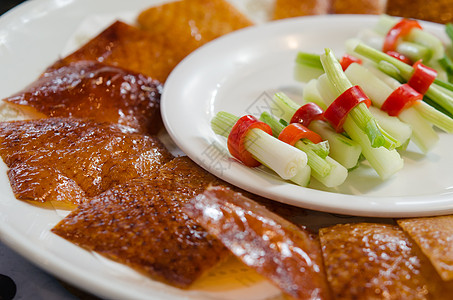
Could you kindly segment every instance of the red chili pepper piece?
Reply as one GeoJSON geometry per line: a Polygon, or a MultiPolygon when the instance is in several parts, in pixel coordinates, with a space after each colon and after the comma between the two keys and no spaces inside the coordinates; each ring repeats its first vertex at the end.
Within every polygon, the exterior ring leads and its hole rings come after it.
{"type": "Polygon", "coordinates": [[[402,54],[395,51],[388,51],[385,53],[407,64],[412,65],[412,61],[406,56],[402,54]]]}
{"type": "Polygon", "coordinates": [[[409,85],[421,94],[425,94],[426,92],[434,81],[437,76],[437,71],[421,63],[421,59],[413,65],[414,71],[411,77],[408,82],[409,85]]]}
{"type": "Polygon", "coordinates": [[[391,116],[397,116],[404,110],[410,107],[415,104],[415,102],[423,99],[423,95],[418,92],[411,87],[407,84],[403,84],[393,91],[385,101],[381,107],[381,110],[385,111],[391,116]]]}
{"type": "Polygon", "coordinates": [[[295,112],[290,121],[290,123],[300,123],[306,127],[308,127],[310,123],[314,120],[319,120],[323,119],[323,110],[316,104],[311,102],[306,104],[302,106],[295,112]]]}
{"type": "Polygon", "coordinates": [[[342,67],[343,71],[344,71],[353,63],[355,63],[362,64],[362,60],[358,58],[348,54],[344,54],[342,58],[340,59],[340,63],[342,67]]]}
{"type": "Polygon", "coordinates": [[[244,164],[249,167],[256,167],[262,164],[255,159],[245,148],[245,138],[248,133],[251,129],[257,128],[264,131],[272,136],[272,130],[269,125],[263,122],[259,121],[256,117],[249,115],[245,115],[239,119],[233,127],[228,137],[227,146],[231,155],[240,161],[244,164]]]}
{"type": "Polygon", "coordinates": [[[408,35],[413,28],[417,28],[422,29],[421,25],[415,20],[411,20],[409,19],[403,18],[390,29],[385,38],[383,48],[383,52],[394,51],[396,50],[397,43],[400,38],[408,35]]]}
{"type": "Polygon", "coordinates": [[[347,116],[352,109],[363,101],[368,107],[371,105],[371,101],[365,94],[359,86],[353,86],[344,92],[336,99],[333,102],[326,110],[324,113],[324,118],[334,127],[337,132],[343,131],[343,124],[347,116]]]}
{"type": "Polygon", "coordinates": [[[318,143],[322,141],[321,136],[307,128],[303,125],[299,123],[291,123],[282,130],[278,138],[282,141],[289,144],[293,146],[295,145],[297,141],[304,138],[308,139],[314,143],[318,143]]]}

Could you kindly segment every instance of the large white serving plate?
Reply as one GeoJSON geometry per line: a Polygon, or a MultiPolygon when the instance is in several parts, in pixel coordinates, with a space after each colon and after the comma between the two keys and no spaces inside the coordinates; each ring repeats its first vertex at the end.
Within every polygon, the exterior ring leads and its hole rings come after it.
{"type": "MultiPolygon", "coordinates": [[[[208,55],[202,59],[196,54],[185,62],[171,77],[166,92],[173,86],[180,94],[166,93],[164,101],[164,117],[168,128],[179,145],[196,161],[218,175],[241,186],[288,203],[330,211],[382,216],[445,213],[452,209],[451,179],[448,169],[452,162],[447,153],[452,144],[450,137],[442,137],[441,144],[427,157],[421,157],[417,152],[409,153],[405,176],[411,173],[422,174],[424,179],[417,179],[418,174],[403,180],[398,176],[385,183],[378,181],[372,173],[362,169],[342,190],[330,192],[299,188],[292,193],[298,196],[288,196],[289,189],[295,188],[262,171],[249,170],[229,160],[220,160],[230,168],[219,174],[207,162],[206,150],[214,142],[222,146],[224,142],[209,131],[209,120],[216,111],[222,109],[241,114],[266,90],[283,87],[289,91],[299,92],[300,86],[291,80],[291,64],[297,49],[319,50],[327,46],[340,50],[343,39],[359,27],[371,24],[373,20],[361,17],[323,17],[296,20],[258,28],[256,34],[249,30],[231,36],[232,47],[224,44],[207,46],[208,55]],[[197,66],[186,67],[194,58],[197,66]],[[234,42],[238,35],[241,42],[234,42]],[[367,177],[359,180],[361,174],[367,177]],[[394,185],[400,181],[401,187],[394,185]],[[410,186],[409,178],[414,180],[410,186]]],[[[280,296],[276,288],[246,271],[237,273],[241,268],[232,269],[232,275],[222,284],[198,286],[186,292],[151,280],[129,269],[92,254],[52,234],[50,230],[62,218],[62,214],[51,208],[47,209],[16,200],[11,191],[4,164],[0,164],[0,239],[23,256],[54,275],[96,295],[109,299],[264,299],[280,296]]],[[[5,97],[21,89],[31,82],[62,53],[67,52],[69,39],[88,15],[106,15],[105,21],[113,14],[135,13],[143,8],[167,1],[137,0],[122,1],[102,0],[32,0],[18,7],[0,18],[0,98],[5,97]]],[[[437,26],[429,25],[430,29],[438,30],[437,26]]],[[[87,31],[92,34],[90,24],[87,31]]]]}
{"type": "MultiPolygon", "coordinates": [[[[263,279],[234,261],[219,273],[210,277],[190,290],[183,291],[149,279],[128,268],[84,250],[51,233],[50,229],[61,220],[64,213],[50,208],[41,208],[14,198],[6,173],[7,167],[0,161],[0,240],[37,265],[60,278],[98,296],[108,299],[266,299],[270,297],[279,297],[280,291],[263,279]]],[[[0,99],[20,90],[33,81],[45,68],[56,60],[62,53],[66,53],[83,39],[93,36],[103,23],[106,27],[115,15],[129,20],[144,8],[167,1],[143,0],[114,1],[110,0],[33,0],[25,3],[4,15],[0,19],[0,99]]]]}
{"type": "MultiPolygon", "coordinates": [[[[346,182],[338,188],[328,189],[313,181],[310,188],[300,187],[282,180],[272,173],[260,168],[251,169],[230,158],[227,151],[225,138],[215,135],[210,128],[210,121],[216,113],[223,110],[237,115],[252,114],[258,116],[263,110],[269,110],[269,101],[275,91],[284,91],[296,99],[300,98],[303,85],[293,79],[294,60],[298,51],[321,53],[325,47],[332,48],[339,57],[345,52],[344,42],[357,34],[360,29],[374,26],[378,17],[368,16],[336,15],[298,18],[270,23],[236,32],[221,38],[197,50],[180,63],[170,76],[165,85],[162,103],[162,114],[167,131],[179,147],[189,156],[204,168],[231,183],[247,190],[275,200],[307,208],[329,212],[364,216],[395,217],[422,216],[453,213],[453,156],[451,152],[453,145],[453,136],[441,133],[440,142],[428,155],[422,155],[413,144],[403,153],[405,165],[404,169],[386,181],[382,181],[370,167],[363,165],[351,172],[346,182]]],[[[445,38],[442,26],[430,23],[423,23],[426,29],[445,38]]]]}

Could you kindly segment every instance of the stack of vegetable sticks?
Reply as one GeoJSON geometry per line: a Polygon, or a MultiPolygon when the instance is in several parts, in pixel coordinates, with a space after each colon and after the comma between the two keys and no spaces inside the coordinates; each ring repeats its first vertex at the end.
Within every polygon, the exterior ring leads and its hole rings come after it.
{"type": "MultiPolygon", "coordinates": [[[[365,159],[382,179],[387,179],[403,168],[403,160],[400,153],[412,141],[425,155],[434,147],[439,139],[439,130],[453,134],[453,84],[447,81],[453,78],[453,64],[442,42],[433,35],[425,31],[417,21],[381,16],[375,29],[363,31],[359,37],[346,42],[347,53],[339,60],[328,47],[323,54],[298,52],[295,62],[294,77],[304,83],[302,103],[298,103],[282,92],[275,93],[268,112],[263,112],[259,117],[245,116],[239,118],[226,112],[219,112],[213,119],[211,125],[215,132],[228,138],[228,147],[232,155],[244,164],[252,167],[262,164],[273,170],[282,178],[306,187],[312,177],[327,187],[339,187],[346,179],[349,171],[355,168],[365,159]]],[[[449,24],[446,28],[447,35],[453,40],[453,25],[449,24]]]]}

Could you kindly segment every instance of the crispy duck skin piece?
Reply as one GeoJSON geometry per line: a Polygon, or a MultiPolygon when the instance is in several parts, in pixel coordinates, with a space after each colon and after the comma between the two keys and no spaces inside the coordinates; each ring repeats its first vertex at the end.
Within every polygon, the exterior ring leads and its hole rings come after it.
{"type": "Polygon", "coordinates": [[[381,14],[385,12],[387,0],[276,0],[275,3],[273,13],[273,19],[279,19],[302,16],[330,14],[381,14]]]}
{"type": "Polygon", "coordinates": [[[143,74],[161,82],[164,83],[169,74],[179,61],[174,60],[176,49],[173,49],[165,37],[157,35],[153,35],[146,31],[120,21],[116,21],[95,37],[90,40],[77,50],[65,57],[55,62],[48,70],[57,69],[72,62],[84,60],[93,60],[108,65],[120,67],[135,72],[143,74]]]}
{"type": "Polygon", "coordinates": [[[111,189],[89,201],[83,203],[52,229],[54,233],[86,249],[95,251],[111,259],[129,266],[153,278],[181,288],[187,288],[205,272],[231,254],[219,241],[211,236],[182,211],[182,207],[193,197],[201,193],[211,184],[221,184],[223,182],[198,166],[187,157],[176,157],[147,178],[137,178],[111,189]]]}
{"type": "Polygon", "coordinates": [[[336,14],[372,14],[376,15],[385,13],[387,2],[387,0],[331,0],[331,13],[336,14]]]}
{"type": "Polygon", "coordinates": [[[289,220],[299,218],[307,214],[306,210],[302,208],[292,206],[255,195],[231,185],[228,183],[216,177],[203,169],[186,156],[178,157],[167,163],[154,174],[153,178],[160,178],[155,182],[156,186],[162,189],[166,189],[175,191],[179,193],[187,194],[191,198],[205,190],[207,186],[206,184],[199,185],[199,182],[209,182],[209,185],[219,185],[226,186],[240,193],[264,206],[268,209],[284,218],[289,220]]]}
{"type": "Polygon", "coordinates": [[[91,119],[100,122],[113,122],[132,127],[141,133],[156,134],[162,126],[160,115],[160,100],[162,85],[149,77],[117,67],[108,66],[94,61],[79,61],[59,68],[47,71],[34,82],[23,90],[5,99],[6,102],[26,109],[26,105],[48,117],[70,117],[91,119]]]}
{"type": "Polygon", "coordinates": [[[56,201],[78,204],[87,197],[93,197],[120,183],[126,182],[131,179],[137,177],[147,176],[172,159],[173,157],[157,138],[129,132],[131,128],[112,123],[99,123],[92,121],[69,118],[50,118],[37,120],[4,122],[0,123],[0,154],[9,169],[8,174],[15,197],[22,200],[30,200],[39,202],[56,201]]]}
{"type": "Polygon", "coordinates": [[[219,186],[215,187],[211,186],[201,194],[195,197],[184,207],[184,211],[193,218],[211,234],[216,237],[235,255],[245,264],[267,278],[277,286],[286,294],[296,299],[330,299],[330,294],[324,271],[321,252],[319,242],[310,234],[306,231],[273,213],[252,200],[228,188],[219,186]]]}
{"type": "Polygon", "coordinates": [[[397,221],[399,226],[415,241],[434,266],[444,281],[452,281],[451,283],[453,286],[453,215],[447,215],[445,216],[431,217],[407,219],[401,219],[397,221]]]}
{"type": "Polygon", "coordinates": [[[273,18],[274,20],[281,19],[301,16],[318,15],[329,14],[330,4],[330,0],[276,0],[274,6],[272,19],[273,18]]]}
{"type": "Polygon", "coordinates": [[[171,44],[179,50],[178,55],[178,59],[182,59],[190,53],[207,42],[236,30],[244,28],[254,24],[247,17],[226,0],[184,0],[182,1],[176,1],[157,6],[151,7],[141,12],[137,19],[139,27],[155,35],[166,36],[171,44]]]}
{"type": "Polygon", "coordinates": [[[173,68],[185,57],[198,47],[211,40],[234,30],[253,25],[245,16],[224,0],[193,0],[189,1],[178,1],[153,7],[142,12],[138,18],[139,28],[117,20],[97,36],[93,38],[80,48],[55,63],[51,68],[58,68],[71,62],[83,60],[95,60],[105,64],[124,68],[150,77],[164,83],[173,68]]]}
{"type": "Polygon", "coordinates": [[[411,18],[419,19],[433,22],[445,24],[453,21],[453,6],[451,0],[439,0],[435,1],[415,0],[393,0],[387,2],[386,13],[393,16],[411,18]]]}
{"type": "Polygon", "coordinates": [[[150,277],[181,288],[187,288],[205,272],[230,255],[227,249],[216,239],[199,226],[182,211],[183,205],[196,195],[202,192],[215,178],[186,157],[178,157],[167,163],[151,178],[136,178],[123,185],[119,185],[81,205],[52,229],[54,233],[82,247],[99,253],[118,262],[123,263],[150,277]]]}
{"type": "Polygon", "coordinates": [[[356,224],[343,224],[321,229],[319,233],[327,275],[335,299],[449,299],[452,289],[442,281],[429,261],[420,250],[398,226],[386,224],[360,223],[356,224]]]}

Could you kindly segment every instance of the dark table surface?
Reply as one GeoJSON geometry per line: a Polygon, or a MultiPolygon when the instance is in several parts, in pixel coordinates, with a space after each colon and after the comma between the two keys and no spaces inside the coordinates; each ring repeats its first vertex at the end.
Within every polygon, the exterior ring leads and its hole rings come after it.
{"type": "Polygon", "coordinates": [[[0,15],[4,13],[15,6],[25,1],[23,0],[1,0],[0,3],[0,15]]]}
{"type": "MultiPolygon", "coordinates": [[[[22,299],[26,300],[30,299],[37,300],[66,300],[89,299],[96,299],[95,297],[85,293],[61,281],[40,269],[16,253],[0,241],[0,300],[22,299]]],[[[0,15],[1,15],[24,1],[14,0],[0,0],[0,15]]]]}

